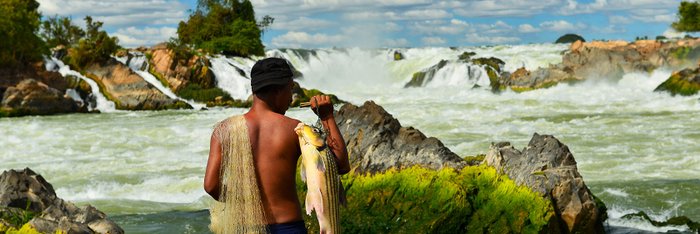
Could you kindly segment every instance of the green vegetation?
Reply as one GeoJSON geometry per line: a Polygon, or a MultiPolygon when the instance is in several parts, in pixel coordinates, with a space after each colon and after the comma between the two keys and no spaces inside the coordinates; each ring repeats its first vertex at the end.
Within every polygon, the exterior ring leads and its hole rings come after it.
{"type": "Polygon", "coordinates": [[[6,207],[0,208],[0,233],[13,234],[41,234],[33,228],[29,223],[30,220],[34,218],[37,214],[29,209],[31,202],[27,199],[26,207],[23,209],[12,207],[6,207]]]}
{"type": "Polygon", "coordinates": [[[476,55],[476,53],[474,52],[465,51],[467,52],[463,52],[460,56],[459,54],[458,59],[466,61],[469,61],[470,60],[472,56],[476,55]]]}
{"type": "Polygon", "coordinates": [[[679,5],[678,12],[678,21],[672,23],[671,26],[676,30],[682,32],[696,32],[700,31],[700,3],[696,2],[690,2],[684,1],[679,5]]]}
{"type": "Polygon", "coordinates": [[[41,22],[40,20],[41,16],[38,11],[39,3],[34,0],[3,0],[0,4],[0,67],[13,67],[24,66],[29,63],[42,60],[42,55],[48,54],[48,50],[44,41],[37,35],[41,22]]]}
{"type": "Polygon", "coordinates": [[[110,59],[110,55],[114,53],[119,49],[118,40],[116,37],[110,37],[107,32],[101,29],[103,23],[99,21],[93,21],[91,16],[85,16],[86,28],[86,36],[80,39],[77,46],[69,49],[68,57],[63,59],[74,67],[79,68],[83,68],[89,64],[94,63],[98,63],[106,61],[110,59]]]}
{"type": "MultiPolygon", "coordinates": [[[[347,194],[347,208],[341,208],[341,224],[344,233],[526,233],[536,233],[545,228],[554,214],[553,207],[549,202],[527,188],[518,186],[505,176],[498,174],[494,168],[486,166],[468,166],[459,171],[449,168],[433,170],[416,166],[398,171],[393,169],[386,172],[373,175],[359,175],[351,173],[342,177],[347,194]]],[[[310,234],[319,231],[315,217],[304,216],[310,234]]],[[[300,199],[303,205],[307,186],[297,178],[297,186],[300,199]]]]}
{"type": "MultiPolygon", "coordinates": [[[[682,74],[685,71],[681,71],[681,72],[673,74],[669,79],[665,81],[657,87],[654,91],[666,91],[674,95],[691,96],[697,94],[700,90],[700,82],[692,82],[685,78],[682,74]]],[[[692,74],[685,74],[692,78],[696,77],[692,74]]]]}
{"type": "Polygon", "coordinates": [[[252,4],[249,0],[245,0],[241,2],[238,0],[199,0],[197,6],[186,22],[183,21],[178,24],[178,37],[171,46],[171,48],[182,51],[174,51],[180,57],[186,57],[189,46],[180,46],[184,44],[191,45],[197,49],[202,49],[207,52],[238,56],[264,55],[264,47],[260,38],[262,32],[260,28],[266,28],[274,22],[274,18],[268,16],[264,17],[261,23],[257,24],[255,18],[255,14],[252,4]]]}
{"type": "MultiPolygon", "coordinates": [[[[42,234],[35,229],[28,223],[27,223],[23,225],[18,229],[14,227],[12,227],[6,226],[1,223],[0,224],[0,233],[9,234],[42,234]]],[[[54,233],[59,234],[65,233],[59,230],[58,230],[54,233]]]]}
{"type": "Polygon", "coordinates": [[[571,43],[575,42],[579,40],[583,42],[585,42],[585,40],[582,36],[575,34],[565,34],[557,39],[555,42],[556,43],[571,43]]]}
{"type": "Polygon", "coordinates": [[[54,16],[55,17],[50,17],[45,21],[42,22],[40,35],[42,39],[46,42],[49,48],[53,48],[60,45],[67,47],[73,47],[77,46],[79,42],[85,35],[85,31],[79,27],[73,24],[70,18],[66,17],[62,17],[54,16]]]}

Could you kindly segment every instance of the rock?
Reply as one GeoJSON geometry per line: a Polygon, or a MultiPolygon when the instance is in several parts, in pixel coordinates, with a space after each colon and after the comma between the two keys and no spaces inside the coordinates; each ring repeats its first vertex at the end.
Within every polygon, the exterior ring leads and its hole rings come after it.
{"type": "MultiPolygon", "coordinates": [[[[294,86],[292,90],[292,96],[293,94],[292,101],[289,107],[298,107],[303,102],[309,102],[311,97],[318,95],[326,95],[330,96],[332,104],[342,104],[347,102],[339,99],[336,95],[332,94],[327,94],[316,89],[307,89],[300,86],[298,82],[294,81],[294,86]]],[[[252,104],[252,98],[251,101],[252,104]]]]}
{"type": "Polygon", "coordinates": [[[393,54],[394,61],[404,60],[402,59],[404,59],[404,55],[400,52],[401,51],[395,50],[393,54]]]}
{"type": "Polygon", "coordinates": [[[10,87],[3,93],[3,97],[0,103],[0,110],[10,116],[33,115],[46,115],[64,113],[72,113],[78,111],[78,106],[75,101],[60,91],[34,79],[27,79],[22,81],[15,87],[10,87]]]}
{"type": "Polygon", "coordinates": [[[216,88],[216,81],[213,72],[209,69],[211,66],[208,59],[205,57],[195,55],[187,61],[176,61],[172,51],[163,46],[158,46],[145,53],[150,54],[149,64],[151,64],[150,68],[150,72],[161,79],[165,80],[173,91],[177,93],[181,89],[190,84],[196,84],[203,89],[216,88]]]}
{"type": "Polygon", "coordinates": [[[578,40],[574,42],[573,42],[570,47],[570,51],[574,52],[581,48],[583,45],[583,41],[579,40],[578,40]]]}
{"type": "Polygon", "coordinates": [[[109,233],[114,234],[125,233],[122,229],[112,221],[108,219],[104,213],[89,205],[82,208],[76,206],[72,203],[57,197],[51,184],[46,181],[42,176],[37,174],[28,168],[21,171],[10,170],[3,172],[0,176],[0,209],[4,208],[9,209],[25,209],[36,214],[29,222],[33,228],[43,233],[53,233],[59,230],[69,233],[109,233]]]}
{"type": "Polygon", "coordinates": [[[464,51],[466,52],[464,52],[460,55],[458,57],[459,60],[468,61],[470,61],[471,57],[477,54],[474,52],[464,51]]]}
{"type": "Polygon", "coordinates": [[[674,96],[678,94],[684,96],[691,96],[697,94],[700,90],[700,66],[694,69],[689,68],[673,73],[669,78],[657,87],[654,91],[657,92],[667,92],[674,96]]]}
{"type": "Polygon", "coordinates": [[[569,233],[602,233],[604,230],[602,225],[607,216],[604,204],[598,201],[585,184],[577,169],[575,160],[568,147],[552,136],[548,135],[540,135],[535,133],[527,147],[521,151],[517,150],[507,142],[503,142],[492,145],[484,161],[488,165],[495,167],[500,172],[506,174],[519,185],[525,185],[552,202],[557,218],[554,222],[558,222],[560,230],[549,230],[554,232],[569,233]]]}
{"type": "Polygon", "coordinates": [[[585,40],[582,36],[575,34],[565,34],[557,39],[555,42],[556,43],[572,43],[578,41],[586,42],[585,41],[585,40]]]}
{"type": "Polygon", "coordinates": [[[508,87],[515,92],[520,92],[529,91],[537,89],[548,88],[556,85],[560,83],[568,83],[581,81],[582,78],[574,76],[566,71],[562,70],[561,66],[551,66],[547,68],[539,68],[531,72],[523,67],[518,69],[509,76],[502,79],[500,81],[503,85],[508,87]]]}
{"type": "Polygon", "coordinates": [[[115,102],[117,109],[128,110],[157,110],[168,109],[193,108],[182,101],[170,98],[146,81],[127,66],[113,58],[102,64],[91,64],[85,70],[86,76],[94,80],[99,84],[103,94],[109,99],[115,102]]]}
{"type": "Polygon", "coordinates": [[[448,61],[446,60],[441,60],[441,61],[437,63],[437,64],[430,67],[421,71],[414,73],[411,80],[406,84],[405,83],[404,88],[411,87],[420,87],[424,86],[429,82],[432,80],[434,74],[440,69],[446,65],[447,65],[448,61]]]}
{"type": "Polygon", "coordinates": [[[346,142],[351,166],[356,173],[372,173],[383,172],[392,167],[399,168],[409,167],[413,165],[421,165],[428,168],[437,169],[445,167],[461,168],[466,165],[465,161],[443,145],[441,141],[433,137],[427,137],[418,130],[411,127],[402,127],[398,120],[388,113],[380,106],[371,101],[367,101],[359,107],[349,103],[342,106],[335,116],[336,121],[346,142]]]}

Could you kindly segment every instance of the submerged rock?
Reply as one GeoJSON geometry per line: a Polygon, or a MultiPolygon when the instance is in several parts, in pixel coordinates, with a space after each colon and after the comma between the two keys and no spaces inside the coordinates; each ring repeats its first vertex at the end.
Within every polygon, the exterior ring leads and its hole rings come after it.
{"type": "MultiPolygon", "coordinates": [[[[28,222],[33,228],[42,233],[54,233],[59,230],[68,233],[105,233],[118,234],[124,232],[117,224],[107,218],[104,213],[89,205],[81,208],[56,196],[55,192],[51,184],[46,181],[42,176],[27,168],[22,171],[11,170],[3,172],[0,176],[0,212],[10,214],[29,214],[34,217],[28,222]]],[[[11,223],[8,219],[3,223],[11,223]]],[[[0,226],[5,225],[0,222],[0,226]]],[[[3,214],[2,218],[6,218],[3,214]]]]}
{"type": "Polygon", "coordinates": [[[573,233],[604,233],[603,222],[607,217],[605,206],[591,192],[585,184],[582,177],[578,172],[573,154],[569,151],[568,147],[552,136],[548,135],[540,135],[535,133],[527,147],[520,151],[516,149],[507,142],[496,143],[491,146],[484,162],[510,177],[519,185],[525,185],[552,202],[557,218],[551,220],[550,232],[573,233]]]}
{"type": "Polygon", "coordinates": [[[435,65],[434,65],[422,71],[417,72],[413,74],[412,78],[408,83],[404,85],[404,88],[411,87],[419,87],[424,86],[433,79],[434,74],[439,70],[445,66],[449,62],[446,60],[442,60],[435,65]]]}
{"type": "Polygon", "coordinates": [[[402,127],[398,120],[388,113],[380,106],[371,101],[367,101],[360,107],[348,103],[341,107],[335,118],[346,142],[350,161],[355,173],[375,173],[384,171],[390,168],[403,168],[415,165],[421,165],[428,168],[435,169],[446,167],[460,168],[466,165],[465,161],[443,145],[441,141],[433,137],[427,137],[417,129],[410,127],[402,127]]]}
{"type": "Polygon", "coordinates": [[[673,95],[691,96],[697,94],[700,90],[700,67],[694,69],[690,68],[684,69],[671,75],[671,77],[657,87],[654,91],[657,92],[667,92],[673,95]]]}
{"type": "Polygon", "coordinates": [[[101,64],[91,64],[85,70],[86,76],[96,81],[100,87],[103,94],[110,100],[115,102],[117,109],[128,110],[152,110],[192,108],[190,105],[182,101],[170,98],[146,81],[127,66],[114,59],[111,59],[101,64]]]}

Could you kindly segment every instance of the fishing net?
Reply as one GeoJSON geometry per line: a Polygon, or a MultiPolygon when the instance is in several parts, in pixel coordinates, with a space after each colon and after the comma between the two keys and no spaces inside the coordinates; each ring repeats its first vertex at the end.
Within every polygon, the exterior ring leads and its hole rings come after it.
{"type": "Polygon", "coordinates": [[[267,233],[266,220],[257,179],[245,118],[241,116],[235,116],[218,123],[214,130],[214,135],[220,140],[222,148],[222,161],[220,171],[221,193],[218,201],[214,202],[210,210],[211,216],[211,222],[210,229],[215,233],[267,233]]]}

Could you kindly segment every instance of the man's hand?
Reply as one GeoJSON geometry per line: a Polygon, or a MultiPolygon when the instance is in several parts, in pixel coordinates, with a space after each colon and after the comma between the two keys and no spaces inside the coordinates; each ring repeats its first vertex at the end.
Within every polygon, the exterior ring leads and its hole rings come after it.
{"type": "Polygon", "coordinates": [[[329,96],[323,95],[317,95],[312,97],[311,96],[310,102],[311,106],[310,107],[313,111],[320,119],[324,121],[328,119],[333,117],[333,104],[331,103],[331,99],[329,96]]]}

